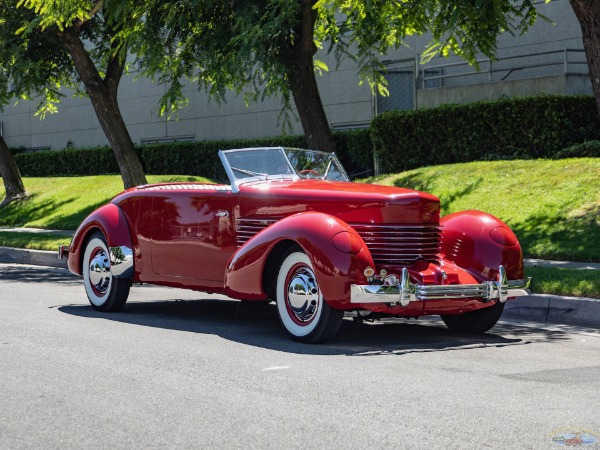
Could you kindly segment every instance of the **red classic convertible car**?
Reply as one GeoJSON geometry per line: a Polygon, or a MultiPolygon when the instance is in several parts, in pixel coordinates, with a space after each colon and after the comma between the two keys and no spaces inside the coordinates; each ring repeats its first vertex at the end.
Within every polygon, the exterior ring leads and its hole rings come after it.
{"type": "Polygon", "coordinates": [[[89,215],[77,230],[70,246],[59,249],[59,257],[68,257],[69,271],[83,276],[86,293],[93,308],[100,311],[117,311],[125,305],[132,283],[147,283],[220,293],[243,301],[275,301],[282,325],[293,339],[313,343],[325,341],[338,333],[345,311],[355,311],[356,315],[415,317],[439,314],[450,329],[466,332],[486,332],[499,320],[506,299],[527,293],[529,279],[524,279],[521,246],[512,231],[501,220],[480,211],[464,211],[441,217],[438,197],[410,189],[352,183],[334,154],[287,148],[253,148],[218,152],[231,184],[189,183],[152,184],[129,189],[89,215]]]}

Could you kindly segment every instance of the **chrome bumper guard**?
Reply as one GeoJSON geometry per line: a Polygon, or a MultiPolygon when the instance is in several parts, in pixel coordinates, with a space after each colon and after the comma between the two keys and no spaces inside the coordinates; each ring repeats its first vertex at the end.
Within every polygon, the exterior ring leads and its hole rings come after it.
{"type": "Polygon", "coordinates": [[[69,252],[70,250],[70,246],[68,246],[60,245],[58,251],[58,255],[57,255],[59,260],[64,259],[68,259],[69,252]]]}
{"type": "Polygon", "coordinates": [[[351,285],[351,303],[390,303],[392,307],[399,303],[402,306],[407,306],[410,302],[443,299],[480,298],[485,302],[498,299],[502,304],[510,297],[529,295],[528,289],[532,278],[521,280],[512,280],[508,281],[505,268],[500,266],[497,281],[487,281],[480,284],[464,285],[418,285],[410,282],[408,270],[403,268],[400,284],[394,286],[388,285],[351,285]]]}

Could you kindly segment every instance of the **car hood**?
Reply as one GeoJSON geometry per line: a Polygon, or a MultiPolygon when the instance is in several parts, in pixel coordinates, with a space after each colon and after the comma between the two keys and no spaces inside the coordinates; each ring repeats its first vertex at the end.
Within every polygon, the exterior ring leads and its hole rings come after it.
{"type": "Polygon", "coordinates": [[[239,215],[243,218],[279,219],[292,214],[309,211],[317,211],[333,215],[349,223],[374,224],[438,224],[440,212],[439,199],[433,195],[409,189],[368,184],[319,180],[306,180],[286,181],[278,180],[274,181],[248,183],[240,186],[239,215]]]}

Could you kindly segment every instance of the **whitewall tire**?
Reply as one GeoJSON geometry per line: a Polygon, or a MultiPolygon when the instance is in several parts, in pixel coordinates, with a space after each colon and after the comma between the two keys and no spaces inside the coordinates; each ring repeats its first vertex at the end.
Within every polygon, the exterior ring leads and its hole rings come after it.
{"type": "Polygon", "coordinates": [[[331,308],[325,301],[319,288],[312,264],[308,256],[295,246],[285,254],[279,269],[276,282],[276,295],[278,315],[283,326],[289,335],[296,340],[309,343],[320,343],[332,338],[340,328],[344,315],[343,311],[331,308]]]}
{"type": "Polygon", "coordinates": [[[110,253],[104,235],[100,232],[94,232],[87,241],[82,262],[83,276],[84,284],[87,296],[93,308],[99,311],[117,311],[121,309],[127,300],[131,284],[131,280],[115,278],[112,273],[110,253]]]}

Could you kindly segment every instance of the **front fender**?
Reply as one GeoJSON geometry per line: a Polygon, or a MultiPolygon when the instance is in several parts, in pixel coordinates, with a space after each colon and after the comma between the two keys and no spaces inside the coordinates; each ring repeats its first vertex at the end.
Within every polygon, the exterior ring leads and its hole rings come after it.
{"type": "Polygon", "coordinates": [[[80,225],[76,230],[69,249],[68,266],[71,273],[82,275],[82,257],[88,238],[94,231],[98,230],[102,232],[107,240],[107,244],[111,252],[113,275],[120,278],[132,278],[134,273],[133,268],[133,248],[131,235],[128,222],[122,210],[116,204],[110,203],[92,212],[80,225]]]}
{"type": "Polygon", "coordinates": [[[442,235],[441,250],[445,257],[466,270],[480,282],[488,280],[496,280],[498,275],[498,269],[500,265],[504,265],[509,280],[520,279],[524,277],[523,259],[521,247],[517,238],[509,227],[499,219],[489,214],[480,211],[468,210],[446,215],[440,222],[443,231],[442,235]]]}
{"type": "Polygon", "coordinates": [[[306,212],[287,217],[266,228],[238,249],[229,261],[225,279],[225,291],[228,296],[241,299],[254,300],[268,299],[268,293],[264,282],[265,278],[273,280],[279,267],[280,259],[274,266],[266,265],[270,255],[285,243],[296,244],[307,254],[312,263],[319,286],[325,299],[332,306],[342,310],[350,306],[350,286],[355,283],[363,284],[367,282],[364,271],[367,266],[375,267],[370,252],[361,237],[346,223],[339,219],[323,213],[315,212],[306,212]],[[265,270],[272,270],[276,273],[265,274],[265,270]]]}

